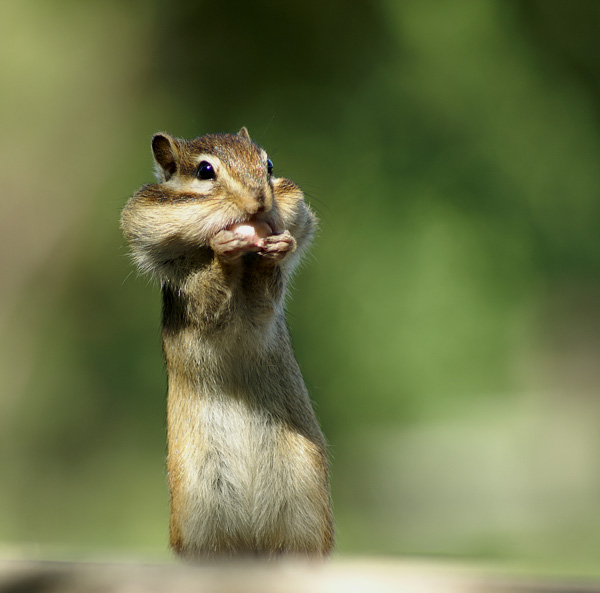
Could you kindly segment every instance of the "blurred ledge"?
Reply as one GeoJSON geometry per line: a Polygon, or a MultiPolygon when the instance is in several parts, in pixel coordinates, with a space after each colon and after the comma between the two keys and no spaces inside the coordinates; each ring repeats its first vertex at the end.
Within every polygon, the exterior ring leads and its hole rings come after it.
{"type": "Polygon", "coordinates": [[[338,558],[325,562],[284,561],[268,563],[256,562],[213,563],[200,565],[99,562],[67,562],[15,559],[0,559],[0,593],[151,593],[173,591],[180,593],[276,593],[370,592],[455,593],[521,592],[525,593],[564,592],[572,593],[600,591],[600,582],[552,579],[491,573],[477,566],[371,558],[351,559],[338,558]]]}

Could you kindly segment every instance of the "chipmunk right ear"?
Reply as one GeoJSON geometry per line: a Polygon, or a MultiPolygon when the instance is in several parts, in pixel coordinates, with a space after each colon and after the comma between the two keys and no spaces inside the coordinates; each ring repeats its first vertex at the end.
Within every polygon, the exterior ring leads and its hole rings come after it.
{"type": "Polygon", "coordinates": [[[174,139],[167,134],[158,133],[154,135],[152,139],[152,150],[157,166],[157,172],[159,176],[159,181],[168,181],[177,170],[177,152],[174,139]]]}
{"type": "Polygon", "coordinates": [[[242,127],[238,133],[238,135],[245,138],[249,140],[251,140],[249,133],[246,127],[244,127],[246,126],[242,127]]]}

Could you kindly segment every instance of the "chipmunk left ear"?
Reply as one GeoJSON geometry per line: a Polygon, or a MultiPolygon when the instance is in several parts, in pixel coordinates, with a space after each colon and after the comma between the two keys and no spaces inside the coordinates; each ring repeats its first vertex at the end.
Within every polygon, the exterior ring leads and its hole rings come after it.
{"type": "Polygon", "coordinates": [[[156,171],[159,182],[167,181],[177,172],[179,164],[179,156],[178,143],[176,139],[165,133],[157,133],[152,138],[152,150],[156,165],[156,171]]]}
{"type": "Polygon", "coordinates": [[[238,135],[243,137],[249,140],[251,140],[249,133],[246,127],[244,127],[246,126],[242,127],[238,133],[238,135]]]}

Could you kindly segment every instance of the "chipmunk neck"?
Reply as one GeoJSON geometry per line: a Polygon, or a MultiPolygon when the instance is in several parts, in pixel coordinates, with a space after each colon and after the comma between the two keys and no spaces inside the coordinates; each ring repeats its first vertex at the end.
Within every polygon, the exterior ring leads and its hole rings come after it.
{"type": "Polygon", "coordinates": [[[253,390],[258,390],[262,382],[260,376],[269,373],[274,364],[274,356],[286,361],[293,360],[292,368],[296,370],[281,299],[264,299],[264,292],[259,303],[247,295],[243,269],[218,270],[218,279],[227,281],[217,282],[212,270],[205,269],[195,274],[188,274],[182,282],[164,282],[162,288],[162,335],[169,382],[169,394],[178,393],[185,389],[207,393],[217,389],[239,393],[246,391],[251,398],[253,390]]]}

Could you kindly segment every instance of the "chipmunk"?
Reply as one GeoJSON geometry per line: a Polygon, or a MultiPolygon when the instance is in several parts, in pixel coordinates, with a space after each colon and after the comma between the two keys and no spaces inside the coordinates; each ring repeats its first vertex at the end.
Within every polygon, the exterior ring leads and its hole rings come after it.
{"type": "Polygon", "coordinates": [[[162,286],[162,333],[168,380],[168,477],[170,492],[170,544],[177,554],[187,558],[244,555],[276,556],[287,553],[321,556],[329,553],[333,545],[333,523],[328,482],[328,462],[326,445],[292,349],[284,311],[287,282],[313,237],[317,219],[304,200],[302,190],[290,180],[274,177],[272,161],[243,128],[238,134],[213,134],[186,141],[160,132],[151,139],[159,183],[142,186],[130,199],[122,212],[121,227],[139,269],[154,276],[162,286]]]}

